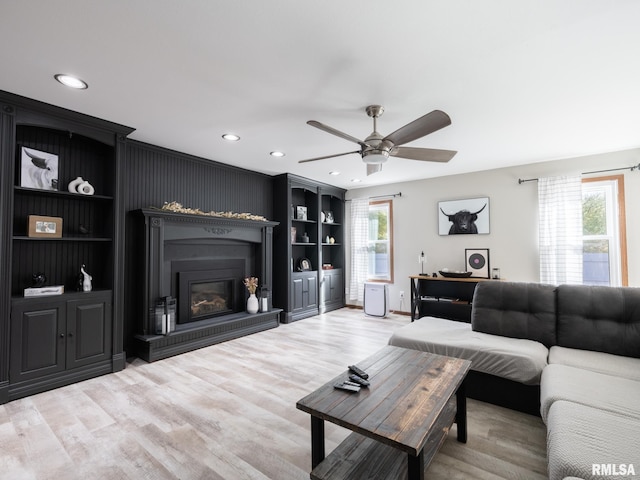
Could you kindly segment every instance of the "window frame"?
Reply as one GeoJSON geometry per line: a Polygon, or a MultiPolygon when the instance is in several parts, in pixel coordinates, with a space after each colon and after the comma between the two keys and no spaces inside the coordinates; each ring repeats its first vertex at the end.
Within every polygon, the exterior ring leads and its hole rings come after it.
{"type": "Polygon", "coordinates": [[[618,227],[619,243],[618,247],[619,251],[620,273],[621,286],[628,286],[628,270],[627,251],[626,228],[625,194],[624,189],[624,175],[613,175],[588,178],[582,178],[582,183],[615,182],[616,184],[617,196],[616,200],[618,209],[618,227]]]}
{"type": "MultiPolygon", "coordinates": [[[[367,282],[373,282],[393,284],[394,282],[394,263],[393,222],[393,199],[386,199],[384,200],[375,200],[369,201],[369,208],[374,205],[388,204],[388,223],[387,227],[389,239],[388,238],[389,258],[389,279],[371,278],[367,277],[367,282]]],[[[369,240],[368,245],[369,247],[369,240]]]]}

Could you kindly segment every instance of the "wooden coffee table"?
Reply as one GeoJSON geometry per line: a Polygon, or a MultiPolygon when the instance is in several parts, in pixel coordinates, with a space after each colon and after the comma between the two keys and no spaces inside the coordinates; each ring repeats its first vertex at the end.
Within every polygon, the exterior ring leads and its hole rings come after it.
{"type": "Polygon", "coordinates": [[[469,361],[391,346],[386,347],[356,365],[369,374],[370,387],[361,389],[357,394],[332,388],[334,384],[348,379],[348,370],[297,402],[297,408],[311,415],[312,469],[310,479],[335,479],[394,478],[423,479],[426,469],[444,441],[454,420],[457,425],[457,440],[466,443],[466,401],[463,381],[471,365],[469,361]],[[354,432],[325,459],[324,420],[349,429],[354,432]]]}

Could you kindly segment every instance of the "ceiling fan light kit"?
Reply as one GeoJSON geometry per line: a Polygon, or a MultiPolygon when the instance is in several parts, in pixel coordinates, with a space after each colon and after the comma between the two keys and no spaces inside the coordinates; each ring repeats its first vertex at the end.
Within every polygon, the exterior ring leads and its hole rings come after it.
{"type": "Polygon", "coordinates": [[[367,166],[367,176],[382,170],[382,164],[386,162],[390,156],[420,161],[447,162],[457,153],[456,151],[413,147],[400,147],[403,145],[441,129],[451,124],[450,117],[443,111],[435,110],[419,118],[384,137],[377,130],[377,120],[384,112],[384,107],[380,105],[370,105],[365,108],[367,115],[373,119],[373,132],[363,141],[345,133],[314,120],[307,121],[309,125],[344,139],[360,145],[361,149],[354,151],[313,158],[299,161],[299,163],[304,163],[357,153],[361,155],[362,160],[367,166]]]}

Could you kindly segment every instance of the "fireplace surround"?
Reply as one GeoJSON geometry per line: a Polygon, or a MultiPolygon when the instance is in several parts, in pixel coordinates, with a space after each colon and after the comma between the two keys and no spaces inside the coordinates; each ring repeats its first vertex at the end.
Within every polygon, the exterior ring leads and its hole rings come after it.
{"type": "Polygon", "coordinates": [[[247,290],[243,284],[243,278],[251,276],[259,277],[260,286],[271,290],[273,228],[279,223],[275,222],[174,213],[155,209],[143,209],[138,212],[144,237],[144,266],[140,266],[144,274],[141,283],[142,300],[139,309],[138,333],[135,338],[137,355],[149,362],[278,326],[281,310],[273,308],[269,298],[268,311],[255,314],[246,313],[247,290]],[[157,302],[168,295],[177,300],[177,316],[175,330],[164,335],[156,333],[153,311],[157,302]]]}

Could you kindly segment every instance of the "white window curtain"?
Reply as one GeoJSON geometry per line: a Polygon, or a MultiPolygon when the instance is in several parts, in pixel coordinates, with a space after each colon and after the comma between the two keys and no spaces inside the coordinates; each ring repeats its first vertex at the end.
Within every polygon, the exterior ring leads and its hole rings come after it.
{"type": "Polygon", "coordinates": [[[539,227],[540,270],[540,282],[554,285],[565,284],[579,284],[583,283],[582,204],[582,182],[580,176],[543,178],[538,179],[539,227]]]}
{"type": "Polygon", "coordinates": [[[364,301],[364,284],[368,275],[368,253],[367,248],[368,244],[369,224],[369,201],[367,197],[362,199],[353,199],[351,202],[351,251],[349,300],[364,301]]]}

